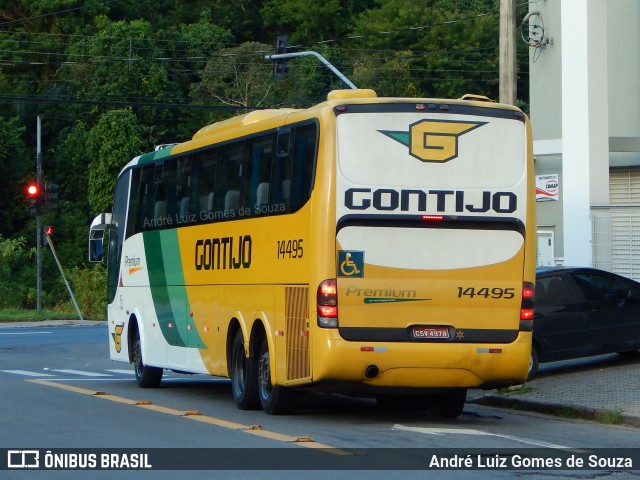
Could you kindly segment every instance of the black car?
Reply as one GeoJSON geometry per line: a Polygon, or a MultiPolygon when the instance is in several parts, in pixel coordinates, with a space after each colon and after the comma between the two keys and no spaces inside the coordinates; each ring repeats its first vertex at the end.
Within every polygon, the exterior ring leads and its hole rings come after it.
{"type": "Polygon", "coordinates": [[[640,349],[640,283],[618,275],[593,268],[544,267],[538,269],[536,273],[535,309],[532,350],[529,374],[529,380],[536,375],[539,363],[570,359],[606,353],[628,353],[640,349]]]}

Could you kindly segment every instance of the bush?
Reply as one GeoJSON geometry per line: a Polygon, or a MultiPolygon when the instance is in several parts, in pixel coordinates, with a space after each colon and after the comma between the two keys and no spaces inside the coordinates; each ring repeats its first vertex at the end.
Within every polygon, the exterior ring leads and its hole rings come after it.
{"type": "Polygon", "coordinates": [[[0,234],[0,308],[34,308],[36,303],[35,248],[26,248],[26,240],[22,237],[15,239],[4,239],[0,234]]]}
{"type": "MultiPolygon", "coordinates": [[[[70,284],[79,307],[84,319],[102,320],[106,319],[106,268],[101,265],[96,265],[89,267],[75,267],[64,273],[70,284]]],[[[76,311],[70,299],[59,303],[56,307],[56,311],[76,311]]]]}

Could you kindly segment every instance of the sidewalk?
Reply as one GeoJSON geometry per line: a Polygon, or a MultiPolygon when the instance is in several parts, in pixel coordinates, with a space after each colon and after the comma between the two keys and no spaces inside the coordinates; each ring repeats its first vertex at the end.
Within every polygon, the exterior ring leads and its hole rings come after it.
{"type": "Polygon", "coordinates": [[[541,365],[539,375],[522,387],[513,388],[507,393],[499,393],[495,391],[469,390],[468,402],[501,407],[534,411],[550,414],[622,424],[640,427],[640,352],[626,357],[615,355],[607,355],[571,361],[557,362],[541,365]]]}

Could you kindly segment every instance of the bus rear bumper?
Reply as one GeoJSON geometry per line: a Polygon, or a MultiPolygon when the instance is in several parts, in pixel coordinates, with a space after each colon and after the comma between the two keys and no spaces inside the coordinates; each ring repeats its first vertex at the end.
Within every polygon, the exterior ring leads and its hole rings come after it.
{"type": "Polygon", "coordinates": [[[360,382],[371,387],[448,388],[458,387],[475,388],[491,388],[524,383],[527,377],[531,350],[531,332],[520,332],[516,340],[508,344],[469,344],[405,342],[378,344],[373,343],[349,342],[340,338],[326,339],[330,352],[313,362],[313,382],[331,381],[360,382]]]}

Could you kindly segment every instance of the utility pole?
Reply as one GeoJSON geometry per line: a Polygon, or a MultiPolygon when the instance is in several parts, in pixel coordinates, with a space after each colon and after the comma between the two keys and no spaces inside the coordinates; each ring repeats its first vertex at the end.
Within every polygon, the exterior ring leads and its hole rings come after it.
{"type": "MultiPolygon", "coordinates": [[[[37,311],[42,312],[42,263],[41,259],[42,237],[41,198],[37,200],[36,215],[36,277],[36,295],[37,311]]],[[[37,115],[37,140],[36,163],[36,182],[38,190],[38,194],[40,197],[42,190],[42,157],[41,134],[41,116],[37,115]]]]}
{"type": "Polygon", "coordinates": [[[514,0],[500,0],[500,21],[499,62],[499,99],[500,103],[515,105],[517,96],[516,75],[516,52],[515,17],[515,5],[514,0]]]}

